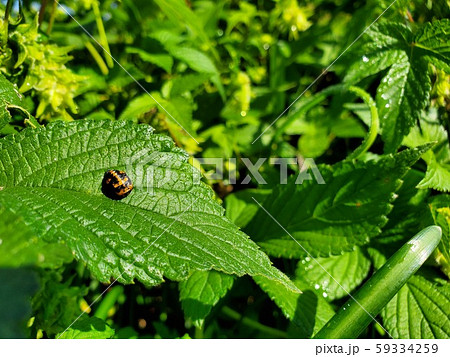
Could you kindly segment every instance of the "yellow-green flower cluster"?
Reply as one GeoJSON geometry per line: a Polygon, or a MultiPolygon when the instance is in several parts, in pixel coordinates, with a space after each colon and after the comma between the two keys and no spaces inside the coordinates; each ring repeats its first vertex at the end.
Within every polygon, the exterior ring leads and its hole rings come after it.
{"type": "Polygon", "coordinates": [[[71,114],[77,113],[77,108],[74,102],[74,98],[84,78],[68,69],[65,65],[72,57],[68,54],[71,48],[48,43],[45,37],[38,32],[38,24],[37,19],[31,23],[19,25],[9,33],[8,42],[0,56],[0,70],[4,73],[14,82],[18,84],[20,93],[32,91],[38,101],[35,113],[35,118],[49,120],[55,118],[72,119],[71,114]]]}

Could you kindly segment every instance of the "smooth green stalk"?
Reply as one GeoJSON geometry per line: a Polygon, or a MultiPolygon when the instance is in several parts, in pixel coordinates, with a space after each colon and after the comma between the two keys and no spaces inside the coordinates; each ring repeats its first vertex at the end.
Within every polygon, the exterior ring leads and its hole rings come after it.
{"type": "Polygon", "coordinates": [[[8,33],[9,17],[14,1],[15,0],[8,0],[6,5],[5,10],[2,27],[1,32],[1,46],[3,46],[7,44],[8,38],[8,33]]]}
{"type": "Polygon", "coordinates": [[[42,0],[41,2],[41,6],[39,11],[38,20],[40,26],[44,18],[45,14],[45,12],[48,0],[42,0]]]}
{"type": "Polygon", "coordinates": [[[123,286],[119,285],[113,286],[110,290],[102,300],[95,313],[94,316],[104,320],[108,317],[108,313],[110,310],[116,303],[121,294],[123,294],[123,286]]]}
{"type": "Polygon", "coordinates": [[[47,30],[46,32],[48,36],[51,33],[53,26],[57,11],[57,4],[54,0],[53,2],[50,17],[48,24],[47,30]]]}
{"type": "Polygon", "coordinates": [[[289,116],[286,120],[276,131],[274,136],[274,140],[278,139],[285,130],[292,122],[298,118],[303,116],[313,108],[319,104],[329,96],[329,95],[341,92],[347,88],[343,85],[335,85],[328,88],[314,95],[313,97],[309,98],[308,97],[309,101],[302,106],[294,115],[289,116]]]}
{"type": "Polygon", "coordinates": [[[95,48],[90,42],[89,40],[86,40],[85,45],[86,48],[94,59],[97,64],[103,75],[108,75],[109,71],[109,70],[103,59],[96,49],[95,48]]]}
{"type": "Polygon", "coordinates": [[[442,229],[438,226],[429,226],[417,234],[397,251],[353,296],[353,298],[348,300],[333,317],[314,337],[324,339],[349,338],[357,338],[367,327],[379,313],[384,306],[388,303],[407,281],[420,267],[432,253],[438,245],[442,234],[442,229]]]}
{"type": "Polygon", "coordinates": [[[377,137],[380,125],[378,113],[375,101],[373,99],[368,93],[359,87],[351,86],[348,90],[358,95],[366,104],[369,108],[371,113],[371,122],[368,134],[361,144],[353,153],[349,155],[348,159],[355,159],[359,157],[367,151],[372,145],[377,137]]]}
{"type": "Polygon", "coordinates": [[[203,325],[201,328],[197,327],[195,329],[195,336],[194,334],[195,339],[203,339],[203,325]]]}
{"type": "Polygon", "coordinates": [[[226,306],[224,306],[221,311],[225,315],[237,321],[241,322],[245,325],[252,328],[278,338],[287,338],[288,336],[286,332],[278,330],[262,324],[256,321],[249,318],[243,316],[234,310],[226,306]]]}
{"type": "Polygon", "coordinates": [[[111,54],[111,53],[105,30],[102,19],[101,13],[99,8],[98,1],[93,1],[92,6],[96,21],[97,27],[99,34],[100,38],[99,41],[106,53],[105,54],[105,59],[107,64],[109,68],[113,68],[114,64],[111,54]]]}

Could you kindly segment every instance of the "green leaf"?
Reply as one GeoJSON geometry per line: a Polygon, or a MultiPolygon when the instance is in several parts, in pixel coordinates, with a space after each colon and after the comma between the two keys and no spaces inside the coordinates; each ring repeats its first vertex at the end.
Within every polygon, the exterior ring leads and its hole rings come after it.
{"type": "Polygon", "coordinates": [[[102,282],[109,282],[112,277],[123,283],[132,283],[135,278],[147,285],[161,284],[164,276],[173,280],[185,280],[192,272],[212,269],[238,275],[263,275],[280,281],[297,290],[288,278],[272,266],[270,261],[247,236],[223,216],[223,209],[212,197],[213,191],[200,181],[199,173],[188,163],[188,156],[166,136],[155,134],[148,125],[135,125],[127,121],[99,121],[84,120],[67,123],[56,122],[46,127],[33,130],[28,129],[0,140],[0,187],[0,205],[22,217],[36,236],[45,242],[64,243],[72,250],[76,258],[86,263],[93,275],[102,282]],[[112,201],[101,194],[101,183],[104,172],[109,169],[125,169],[136,187],[130,195],[122,201],[112,201]]]}
{"type": "Polygon", "coordinates": [[[140,95],[132,99],[120,115],[118,120],[131,120],[137,122],[138,118],[143,118],[148,113],[150,113],[153,108],[157,108],[160,112],[166,116],[166,120],[180,127],[180,130],[185,130],[191,135],[195,136],[196,134],[192,126],[192,108],[190,107],[186,108],[186,100],[180,97],[173,98],[169,100],[164,98],[157,92],[152,92],[153,99],[149,94],[140,95]],[[181,111],[180,107],[180,103],[184,106],[181,111]]]}
{"type": "Polygon", "coordinates": [[[403,241],[406,236],[411,236],[424,227],[423,221],[419,218],[427,211],[427,204],[426,200],[429,195],[429,190],[417,188],[418,183],[423,179],[424,175],[422,172],[412,169],[403,178],[403,184],[396,193],[398,197],[395,199],[392,210],[388,216],[389,221],[383,228],[382,234],[376,238],[375,244],[380,243],[384,244],[391,242],[403,241]]]}
{"type": "Polygon", "coordinates": [[[371,265],[370,261],[358,247],[353,252],[343,253],[342,255],[325,258],[319,258],[312,260],[308,257],[300,261],[296,273],[296,277],[301,280],[306,282],[310,288],[314,288],[318,293],[322,294],[325,299],[332,300],[342,298],[350,293],[367,277],[371,265]]]}
{"type": "Polygon", "coordinates": [[[206,55],[202,52],[193,48],[189,47],[176,46],[168,48],[168,52],[176,58],[186,63],[189,67],[198,72],[201,73],[215,74],[218,75],[219,73],[215,65],[211,59],[206,55]]]}
{"type": "Polygon", "coordinates": [[[220,78],[220,74],[214,63],[207,55],[200,51],[190,47],[178,46],[174,46],[170,47],[166,47],[169,53],[174,57],[184,62],[192,69],[200,73],[205,73],[210,75],[211,80],[216,86],[223,99],[225,98],[225,94],[221,79],[220,78]]]}
{"type": "Polygon", "coordinates": [[[131,47],[127,47],[126,50],[127,53],[136,54],[145,62],[149,62],[158,66],[165,70],[166,72],[171,73],[172,68],[173,64],[173,60],[171,56],[167,54],[159,53],[150,53],[143,50],[139,48],[131,47]]]}
{"type": "Polygon", "coordinates": [[[432,151],[430,150],[422,156],[427,164],[427,170],[424,178],[419,182],[417,187],[423,189],[430,188],[444,192],[450,192],[450,147],[447,130],[439,123],[438,114],[434,111],[430,111],[426,117],[420,120],[420,127],[413,128],[407,137],[403,140],[403,144],[410,147],[433,141],[437,142],[432,151]]]}
{"type": "Polygon", "coordinates": [[[83,318],[74,323],[67,331],[61,333],[55,338],[62,339],[105,339],[112,338],[115,332],[106,322],[98,318],[94,317],[86,317],[88,318],[83,318]]]}
{"type": "Polygon", "coordinates": [[[446,195],[440,195],[434,196],[429,204],[429,208],[431,212],[433,223],[441,227],[442,229],[442,238],[438,248],[435,252],[435,259],[441,268],[442,271],[450,278],[450,196],[446,195]]]}
{"type": "Polygon", "coordinates": [[[298,286],[302,289],[302,293],[294,292],[286,288],[281,284],[262,277],[254,277],[255,281],[269,296],[281,310],[286,318],[293,322],[296,327],[292,332],[296,338],[306,338],[310,337],[324,326],[327,321],[334,315],[334,310],[322,296],[317,296],[312,290],[308,290],[308,286],[302,282],[298,282],[298,286]]]}
{"type": "Polygon", "coordinates": [[[14,86],[12,83],[10,83],[0,72],[0,130],[12,120],[11,115],[9,111],[12,108],[16,108],[22,111],[27,112],[21,108],[22,102],[22,96],[14,86]]]}
{"type": "Polygon", "coordinates": [[[72,285],[72,277],[64,281],[61,273],[51,270],[41,272],[41,289],[33,296],[32,303],[35,318],[34,327],[45,332],[48,337],[52,337],[66,329],[74,320],[78,318],[83,311],[80,306],[80,301],[88,292],[88,287],[84,286],[78,286],[72,285]]]}
{"type": "Polygon", "coordinates": [[[426,174],[422,181],[418,184],[418,188],[432,188],[444,192],[450,192],[450,163],[448,164],[438,163],[435,157],[432,157],[429,162],[426,174]]]}
{"type": "Polygon", "coordinates": [[[383,325],[394,338],[407,339],[413,339],[450,338],[450,283],[445,283],[441,284],[432,282],[423,276],[415,275],[409,279],[407,283],[387,305],[382,311],[383,325]]]}
{"type": "Polygon", "coordinates": [[[181,24],[185,25],[195,36],[205,43],[209,42],[208,36],[206,34],[202,26],[202,21],[198,17],[187,5],[185,1],[181,0],[155,0],[156,3],[161,9],[171,22],[177,26],[181,24]]]}
{"type": "Polygon", "coordinates": [[[422,153],[429,149],[429,145],[412,150],[406,150],[394,155],[386,155],[377,161],[359,162],[341,162],[331,167],[325,166],[318,167],[326,184],[320,184],[313,179],[296,185],[294,178],[286,185],[278,185],[264,203],[265,212],[261,208],[246,228],[246,232],[269,254],[277,257],[294,258],[306,257],[305,250],[314,256],[340,255],[344,252],[353,250],[355,246],[365,245],[371,238],[381,233],[381,227],[387,223],[386,215],[390,212],[394,194],[401,184],[400,178],[406,173],[411,165],[416,162],[422,153]],[[269,212],[275,220],[269,217],[269,212]]]}
{"type": "Polygon", "coordinates": [[[191,319],[193,323],[196,327],[201,328],[205,319],[209,314],[214,306],[221,300],[231,288],[234,282],[234,278],[233,276],[214,271],[207,271],[205,272],[194,272],[187,280],[180,282],[179,286],[181,303],[186,318],[191,319]]]}
{"type": "Polygon", "coordinates": [[[403,25],[392,23],[375,24],[366,32],[367,40],[360,50],[361,55],[358,60],[354,62],[345,78],[347,82],[354,83],[389,68],[378,88],[376,100],[379,112],[382,131],[382,138],[385,143],[385,152],[395,152],[401,144],[403,139],[415,125],[422,111],[427,105],[431,88],[431,80],[429,75],[428,66],[429,62],[435,63],[431,59],[431,52],[425,48],[435,48],[437,53],[443,47],[443,54],[433,58],[438,62],[446,59],[446,46],[448,47],[446,32],[448,25],[446,21],[441,23],[435,22],[431,25],[425,25],[414,34],[411,29],[403,25]]]}
{"type": "Polygon", "coordinates": [[[31,229],[25,223],[23,218],[0,206],[0,267],[39,266],[45,268],[56,268],[65,263],[69,262],[73,259],[71,251],[64,244],[58,243],[48,243],[42,240],[38,239],[31,229]]]}
{"type": "Polygon", "coordinates": [[[199,73],[201,74],[194,73],[196,74],[188,74],[183,76],[175,77],[172,81],[172,87],[170,93],[171,97],[180,95],[184,93],[195,89],[201,85],[210,78],[210,75],[206,73],[207,74],[199,73]]]}
{"type": "Polygon", "coordinates": [[[416,35],[414,42],[415,42],[415,46],[425,51],[426,59],[432,63],[432,64],[450,74],[450,44],[448,40],[450,33],[450,19],[443,19],[425,23],[425,24],[416,35]]]}
{"type": "Polygon", "coordinates": [[[252,219],[257,212],[259,208],[258,204],[251,198],[254,197],[258,202],[262,203],[271,192],[271,190],[255,189],[249,189],[245,190],[238,191],[229,195],[225,199],[225,213],[228,218],[235,224],[240,228],[244,228],[252,219]]]}
{"type": "Polygon", "coordinates": [[[406,136],[419,118],[421,112],[427,104],[431,87],[431,81],[428,72],[428,66],[426,62],[417,60],[411,60],[405,53],[397,63],[393,64],[387,74],[382,80],[377,90],[377,95],[376,99],[379,112],[380,120],[382,124],[382,137],[385,143],[385,152],[394,152],[400,145],[404,136],[406,136]]]}
{"type": "Polygon", "coordinates": [[[37,276],[35,272],[25,269],[0,269],[0,338],[21,338],[25,337],[25,328],[26,322],[31,316],[31,297],[39,286],[37,276]]]}

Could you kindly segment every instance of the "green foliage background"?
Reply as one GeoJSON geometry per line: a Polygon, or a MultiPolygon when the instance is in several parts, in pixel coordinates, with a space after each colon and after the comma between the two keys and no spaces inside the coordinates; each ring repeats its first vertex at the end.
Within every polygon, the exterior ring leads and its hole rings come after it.
{"type": "Polygon", "coordinates": [[[450,71],[450,3],[446,1],[277,1],[92,0],[49,2],[1,1],[0,16],[0,300],[10,302],[0,308],[0,338],[309,338],[319,331],[354,290],[361,286],[402,244],[424,227],[434,224],[442,227],[442,241],[432,256],[385,307],[379,317],[384,330],[372,323],[360,337],[450,338],[450,256],[450,149],[449,145],[450,71]],[[326,183],[322,185],[307,177],[301,185],[295,182],[300,172],[299,164],[289,165],[289,180],[281,184],[279,166],[264,162],[259,171],[267,184],[241,184],[248,171],[240,158],[281,158],[314,159],[326,183]],[[107,169],[125,169],[136,185],[130,197],[115,203],[101,195],[100,183],[107,169]],[[197,158],[221,158],[225,161],[224,179],[214,178],[211,167],[202,166],[203,181],[195,183],[197,158]],[[229,178],[235,172],[238,184],[229,178]]]}

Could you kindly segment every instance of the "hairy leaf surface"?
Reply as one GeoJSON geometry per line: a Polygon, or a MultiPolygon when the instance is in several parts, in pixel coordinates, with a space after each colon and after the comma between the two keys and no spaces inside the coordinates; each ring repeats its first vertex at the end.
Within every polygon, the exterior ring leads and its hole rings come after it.
{"type": "Polygon", "coordinates": [[[386,215],[390,212],[394,194],[401,184],[401,178],[409,168],[429,146],[403,151],[397,154],[384,156],[377,161],[370,161],[362,163],[341,162],[331,167],[325,166],[318,167],[326,184],[320,184],[313,179],[297,185],[293,179],[286,185],[278,185],[264,202],[264,209],[260,209],[246,228],[246,232],[266,251],[273,256],[289,258],[295,257],[300,258],[309,255],[326,257],[332,255],[339,255],[346,251],[352,251],[355,246],[360,246],[368,242],[370,238],[379,234],[387,221],[386,215]]]}
{"type": "Polygon", "coordinates": [[[263,275],[280,281],[296,289],[286,276],[272,266],[270,260],[252,241],[224,216],[222,207],[213,199],[211,189],[199,181],[199,174],[188,162],[188,156],[166,136],[153,134],[151,127],[124,122],[84,120],[70,123],[55,123],[43,128],[28,130],[3,138],[0,143],[0,205],[22,217],[36,236],[48,243],[65,243],[73,252],[76,258],[86,263],[95,277],[104,282],[114,279],[127,284],[137,279],[148,285],[159,284],[165,276],[173,280],[184,280],[192,271],[213,269],[231,274],[263,275]],[[121,201],[112,201],[101,194],[101,183],[104,172],[109,169],[125,169],[135,185],[133,192],[121,201]]]}

